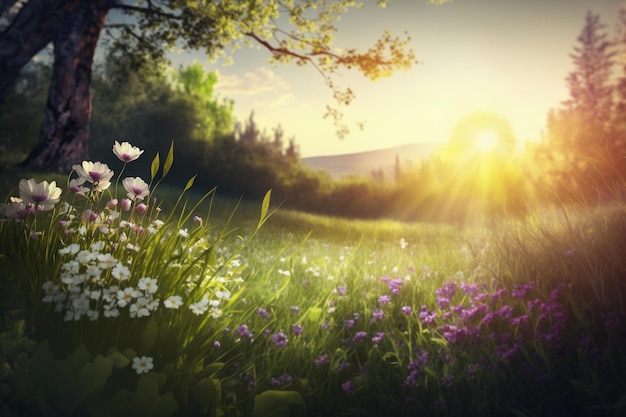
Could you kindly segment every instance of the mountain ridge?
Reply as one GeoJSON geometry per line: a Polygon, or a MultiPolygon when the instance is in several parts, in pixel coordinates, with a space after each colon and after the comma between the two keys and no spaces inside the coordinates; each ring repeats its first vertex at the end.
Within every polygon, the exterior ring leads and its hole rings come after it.
{"type": "Polygon", "coordinates": [[[370,176],[373,171],[383,170],[384,175],[391,175],[395,169],[396,163],[396,159],[399,158],[400,165],[404,167],[418,163],[422,160],[431,156],[444,147],[445,143],[435,142],[421,142],[419,143],[413,143],[375,150],[344,154],[315,156],[302,158],[302,162],[311,169],[327,171],[333,178],[338,179],[349,176],[370,176]]]}

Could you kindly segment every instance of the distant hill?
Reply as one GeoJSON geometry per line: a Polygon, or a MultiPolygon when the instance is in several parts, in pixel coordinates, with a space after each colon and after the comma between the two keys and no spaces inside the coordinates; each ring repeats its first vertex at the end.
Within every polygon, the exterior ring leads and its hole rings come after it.
{"type": "Polygon", "coordinates": [[[410,164],[416,164],[434,154],[444,147],[443,143],[416,143],[378,150],[347,154],[326,156],[319,156],[303,158],[302,160],[304,164],[314,170],[324,170],[330,173],[332,177],[337,179],[346,176],[353,175],[370,176],[372,171],[382,169],[387,176],[393,173],[396,162],[396,157],[399,157],[401,166],[405,167],[410,164]]]}

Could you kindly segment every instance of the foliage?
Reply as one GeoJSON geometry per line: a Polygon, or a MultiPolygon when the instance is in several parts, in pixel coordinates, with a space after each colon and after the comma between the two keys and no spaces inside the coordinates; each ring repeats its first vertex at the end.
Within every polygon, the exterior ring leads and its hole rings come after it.
{"type": "MultiPolygon", "coordinates": [[[[59,336],[50,336],[48,342],[26,338],[23,329],[5,333],[1,341],[2,362],[9,371],[0,378],[9,394],[0,398],[10,411],[76,410],[74,415],[116,415],[149,413],[161,401],[163,414],[177,407],[176,415],[230,415],[526,415],[621,415],[625,411],[623,374],[626,363],[622,347],[626,336],[624,309],[624,206],[618,205],[592,211],[536,211],[525,219],[505,218],[486,227],[456,228],[452,226],[342,220],[280,209],[264,226],[263,235],[239,252],[242,268],[238,273],[249,285],[224,305],[221,317],[204,322],[202,316],[174,319],[182,310],[173,310],[171,318],[154,310],[135,339],[128,332],[113,340],[106,335],[107,320],[140,322],[124,313],[117,319],[82,320],[81,332],[97,325],[98,332],[85,333],[88,350],[76,343],[63,352],[48,347],[58,343],[59,336]],[[205,357],[191,373],[179,374],[166,364],[168,336],[177,331],[194,341],[186,346],[203,345],[205,357]],[[155,367],[140,375],[130,366],[139,355],[152,355],[155,367]],[[94,384],[76,385],[83,373],[94,384]],[[105,339],[104,348],[96,348],[96,339],[105,339]],[[38,387],[47,394],[33,395],[38,387]],[[218,331],[203,331],[207,325],[218,331]],[[134,343],[133,351],[123,348],[134,343]]],[[[239,233],[246,237],[258,226],[258,206],[242,203],[239,233]]],[[[225,256],[238,246],[238,240],[224,239],[215,256],[225,256]]],[[[164,244],[173,245],[181,240],[172,234],[164,244]]],[[[39,305],[42,294],[35,294],[31,306],[39,305]]],[[[181,285],[173,268],[164,269],[181,285]]],[[[203,211],[207,201],[189,212],[203,211]]],[[[159,275],[159,292],[167,280],[159,275]]],[[[50,318],[64,319],[51,311],[50,318]]],[[[270,210],[265,200],[262,211],[270,210]]]]}

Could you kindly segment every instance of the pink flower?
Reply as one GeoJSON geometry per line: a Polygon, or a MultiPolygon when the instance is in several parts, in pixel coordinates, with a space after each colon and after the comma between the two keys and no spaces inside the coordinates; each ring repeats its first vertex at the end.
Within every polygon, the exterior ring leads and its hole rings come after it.
{"type": "Polygon", "coordinates": [[[122,142],[121,144],[116,140],[113,149],[113,153],[123,162],[127,163],[136,160],[144,151],[135,146],[133,146],[128,142],[122,142]]]}
{"type": "Polygon", "coordinates": [[[149,195],[149,187],[147,183],[139,177],[128,177],[123,180],[123,185],[127,192],[128,197],[132,200],[142,200],[149,195]]]}
{"type": "Polygon", "coordinates": [[[19,183],[19,192],[22,203],[31,205],[37,209],[44,211],[51,210],[60,199],[61,189],[57,187],[55,180],[50,183],[44,181],[38,184],[35,179],[32,178],[28,180],[21,179],[19,183]]]}
{"type": "Polygon", "coordinates": [[[108,165],[99,162],[83,161],[81,165],[75,165],[72,167],[79,177],[93,184],[93,191],[102,191],[106,189],[111,185],[110,180],[115,173],[109,169],[108,165]]]}

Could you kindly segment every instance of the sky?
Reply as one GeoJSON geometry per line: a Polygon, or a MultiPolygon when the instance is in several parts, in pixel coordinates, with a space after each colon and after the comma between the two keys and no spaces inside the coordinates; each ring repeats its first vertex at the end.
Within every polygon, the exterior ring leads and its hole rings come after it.
{"type": "Polygon", "coordinates": [[[327,104],[333,104],[332,94],[314,67],[274,65],[268,64],[269,52],[260,46],[237,51],[233,56],[234,65],[211,64],[200,52],[185,52],[173,58],[176,63],[189,64],[196,60],[207,69],[218,71],[217,95],[234,100],[234,110],[237,120],[245,120],[253,110],[256,124],[270,132],[279,124],[288,138],[294,136],[302,157],[359,152],[418,142],[447,142],[457,121],[476,111],[493,112],[509,121],[518,142],[539,139],[545,126],[548,111],[559,106],[568,96],[565,78],[574,68],[570,57],[589,10],[599,14],[609,33],[613,36],[618,8],[626,0],[456,0],[440,5],[433,5],[424,0],[390,0],[384,10],[367,0],[364,8],[350,11],[339,22],[335,46],[367,49],[387,29],[397,36],[407,32],[412,39],[410,44],[419,62],[410,69],[373,82],[353,71],[340,71],[335,78],[338,85],[353,88],[357,98],[343,111],[351,132],[345,139],[337,139],[332,121],[323,117],[327,104]],[[362,131],[355,126],[360,121],[366,122],[362,131]]]}

